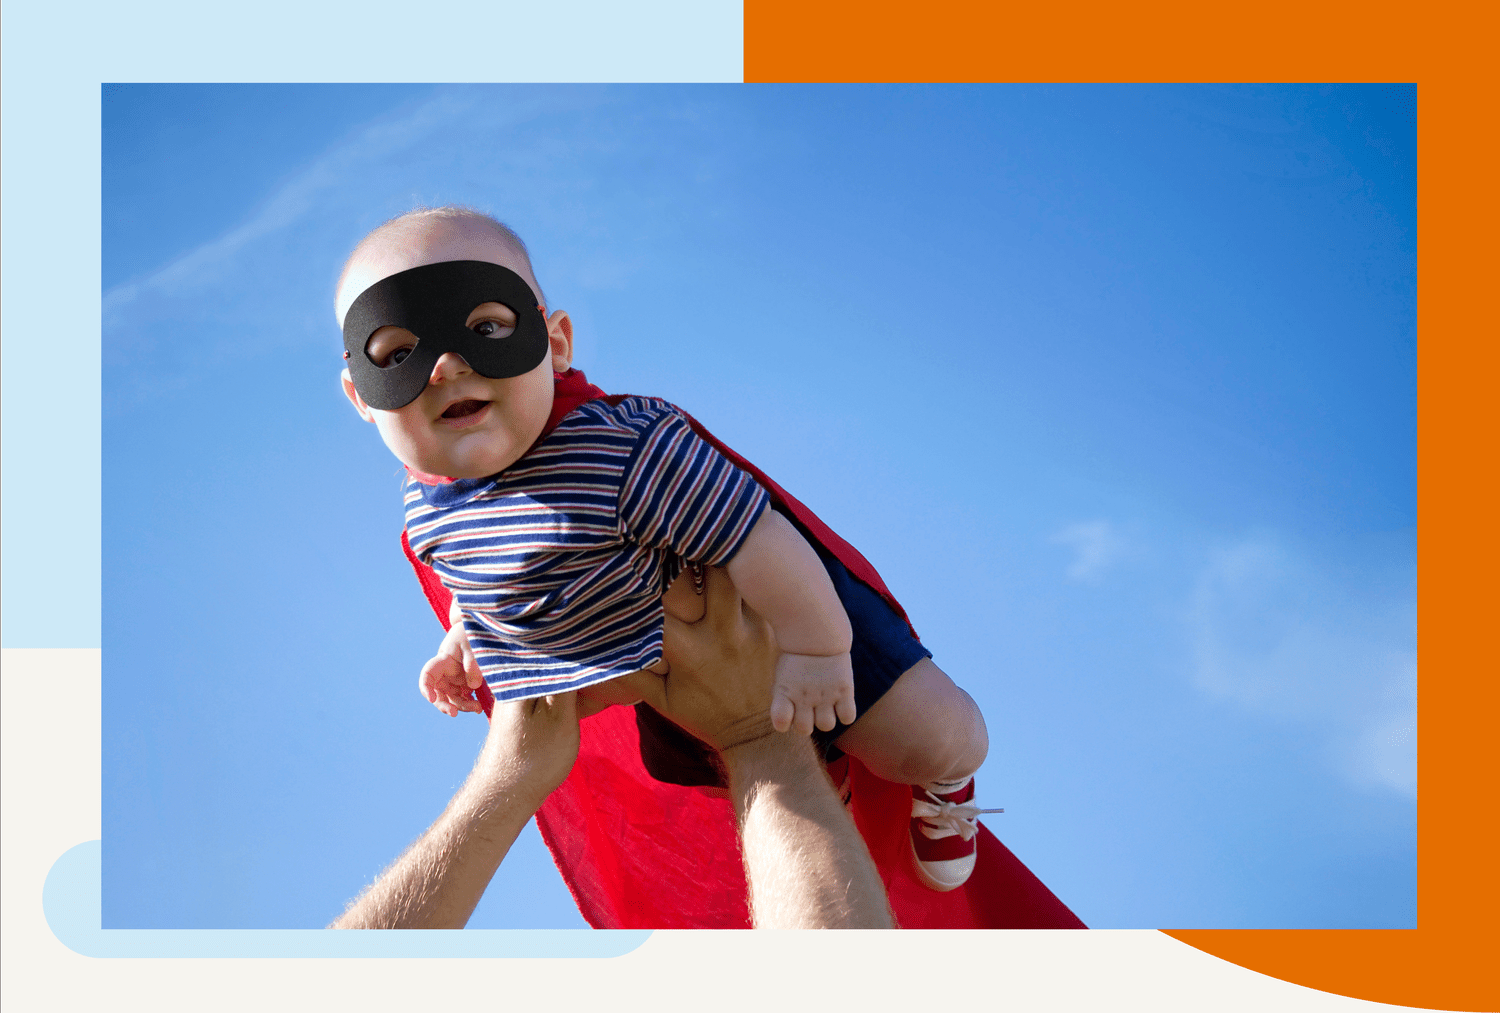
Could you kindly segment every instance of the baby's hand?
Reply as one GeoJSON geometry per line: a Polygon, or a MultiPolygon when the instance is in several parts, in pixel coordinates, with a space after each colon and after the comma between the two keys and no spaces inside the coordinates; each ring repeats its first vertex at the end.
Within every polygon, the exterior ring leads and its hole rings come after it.
{"type": "Polygon", "coordinates": [[[773,726],[780,733],[794,726],[800,735],[810,734],[814,726],[823,731],[833,730],[838,722],[851,724],[856,716],[850,656],[848,652],[839,655],[820,656],[783,653],[778,660],[770,714],[773,726]]]}
{"type": "Polygon", "coordinates": [[[444,638],[436,655],[424,665],[419,678],[419,688],[423,696],[445,714],[454,716],[461,711],[477,712],[482,709],[473,692],[483,683],[483,677],[465,636],[462,622],[454,621],[444,638]]]}

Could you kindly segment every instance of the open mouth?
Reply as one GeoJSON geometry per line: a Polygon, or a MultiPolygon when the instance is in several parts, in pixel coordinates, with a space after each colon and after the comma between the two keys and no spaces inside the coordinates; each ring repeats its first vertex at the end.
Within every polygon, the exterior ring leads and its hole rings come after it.
{"type": "Polygon", "coordinates": [[[457,402],[450,406],[443,412],[441,417],[447,419],[458,419],[474,414],[484,409],[490,402],[482,400],[468,399],[457,402]]]}

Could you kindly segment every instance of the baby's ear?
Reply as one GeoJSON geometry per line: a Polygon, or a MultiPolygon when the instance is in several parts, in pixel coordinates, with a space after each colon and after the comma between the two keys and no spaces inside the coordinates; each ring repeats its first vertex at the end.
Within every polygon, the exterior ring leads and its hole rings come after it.
{"type": "Polygon", "coordinates": [[[372,423],[375,421],[372,411],[359,395],[353,383],[349,370],[345,368],[341,374],[341,383],[344,394],[364,421],[372,423]]]}
{"type": "Polygon", "coordinates": [[[551,314],[547,319],[547,325],[552,367],[555,372],[564,373],[570,368],[573,352],[573,331],[571,321],[566,311],[559,310],[551,314]]]}

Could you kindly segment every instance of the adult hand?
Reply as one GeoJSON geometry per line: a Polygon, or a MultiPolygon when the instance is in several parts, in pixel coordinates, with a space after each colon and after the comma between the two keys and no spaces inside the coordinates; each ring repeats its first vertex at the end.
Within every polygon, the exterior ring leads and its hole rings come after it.
{"type": "Polygon", "coordinates": [[[670,667],[666,675],[643,671],[624,680],[638,696],[664,716],[720,752],[774,734],[769,714],[778,650],[771,627],[744,603],[724,568],[708,568],[706,576],[706,617],[690,625],[666,615],[664,651],[670,667]]]}
{"type": "Polygon", "coordinates": [[[510,846],[549,793],[566,778],[576,758],[580,741],[574,693],[541,699],[495,704],[487,738],[472,773],[438,820],[333,923],[332,928],[463,928],[510,846]]]}
{"type": "Polygon", "coordinates": [[[544,698],[495,703],[485,744],[470,780],[478,785],[510,793],[534,811],[551,792],[566,779],[576,759],[579,747],[578,704],[576,694],[568,693],[544,698]]]}
{"type": "Polygon", "coordinates": [[[759,928],[889,928],[893,923],[883,885],[869,852],[824,770],[822,762],[807,735],[775,732],[769,716],[779,648],[768,624],[744,605],[725,569],[708,570],[706,617],[691,625],[667,617],[665,649],[671,669],[664,676],[648,672],[629,677],[647,704],[717,750],[729,782],[729,795],[738,819],[753,922],[759,928]]]}

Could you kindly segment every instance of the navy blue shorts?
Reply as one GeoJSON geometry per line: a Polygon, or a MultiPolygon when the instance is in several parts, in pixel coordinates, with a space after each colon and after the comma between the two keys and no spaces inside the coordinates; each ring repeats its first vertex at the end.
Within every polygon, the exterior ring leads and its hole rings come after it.
{"type": "MultiPolygon", "coordinates": [[[[831,553],[813,544],[850,619],[853,634],[851,657],[857,714],[864,715],[906,670],[931,654],[912,634],[908,625],[879,594],[855,578],[831,553]]],[[[642,758],[648,772],[658,780],[681,785],[725,785],[710,749],[644,704],[635,705],[642,758]]],[[[842,755],[834,743],[848,726],[841,725],[829,731],[813,730],[813,740],[830,760],[842,755]]]]}
{"type": "MultiPolygon", "coordinates": [[[[819,546],[814,546],[849,617],[853,633],[851,656],[857,713],[863,715],[876,703],[904,672],[920,661],[933,656],[913,635],[906,621],[895,612],[879,594],[851,575],[835,557],[819,546]]],[[[829,758],[835,758],[839,751],[829,748],[847,726],[840,726],[827,732],[814,729],[813,740],[832,753],[829,758]]]]}

